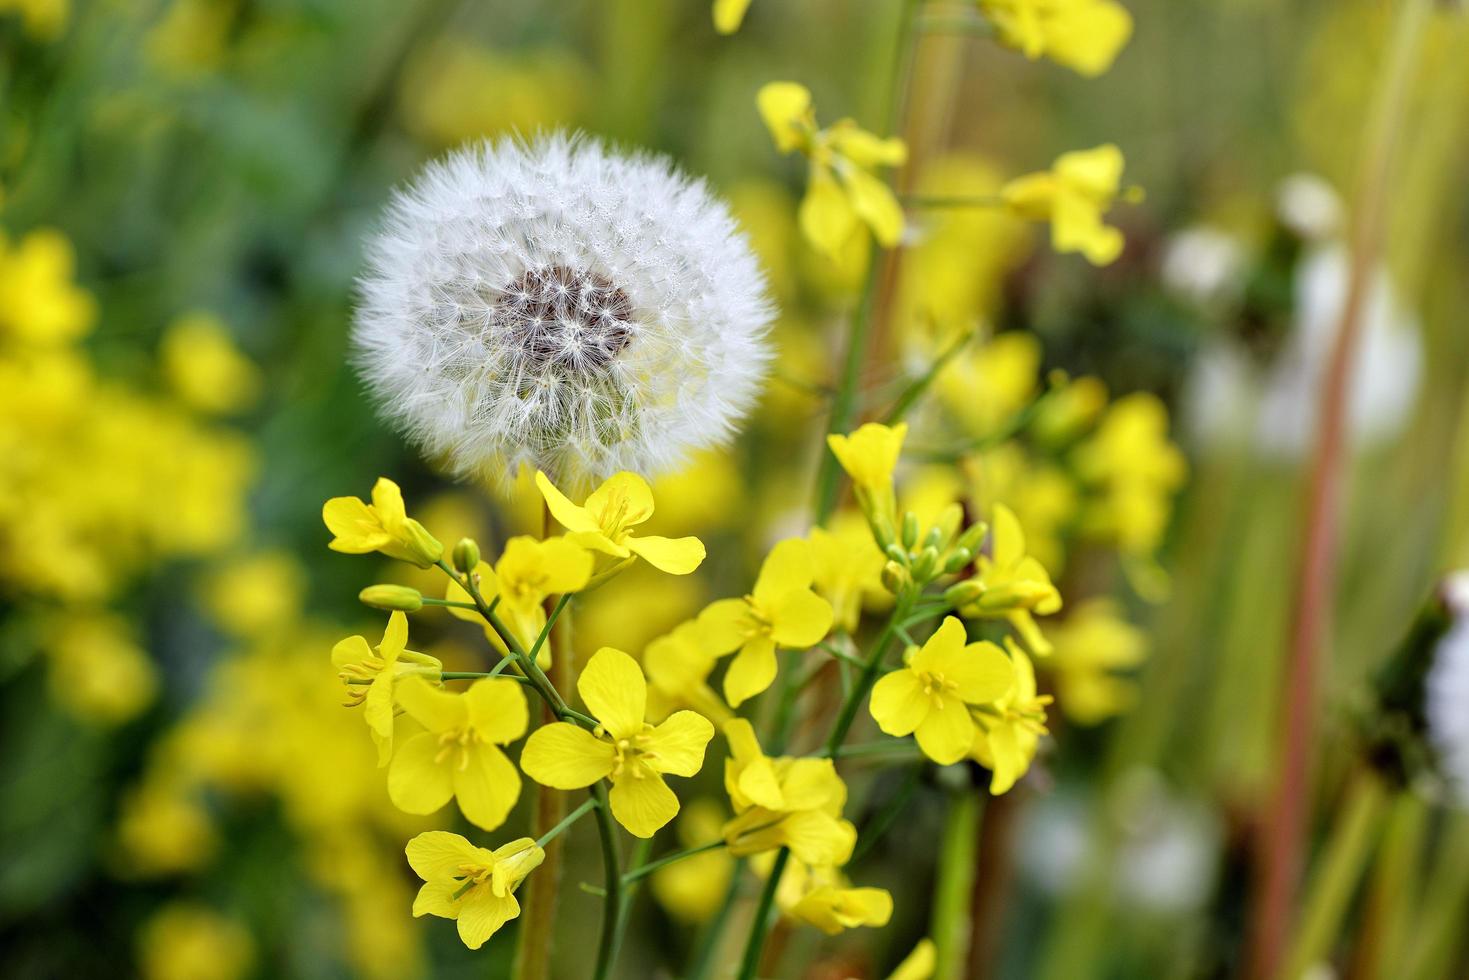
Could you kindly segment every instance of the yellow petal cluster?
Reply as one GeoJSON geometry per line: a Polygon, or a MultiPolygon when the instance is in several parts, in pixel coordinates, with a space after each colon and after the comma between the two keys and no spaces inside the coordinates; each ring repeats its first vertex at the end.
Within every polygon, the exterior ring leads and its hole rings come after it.
{"type": "Polygon", "coordinates": [[[705,547],[695,536],[672,539],[660,536],[635,534],[634,528],[646,522],[655,512],[651,488],[643,478],[634,473],[622,472],[610,477],[579,506],[573,503],[542,473],[537,472],[536,484],[553,516],[569,531],[568,538],[584,547],[619,558],[637,555],[663,572],[680,575],[692,573],[705,558],[705,547]]]}
{"type": "Polygon", "coordinates": [[[407,617],[401,612],[393,612],[381,641],[374,649],[361,635],[355,635],[335,644],[330,659],[346,689],[346,706],[363,706],[365,719],[379,752],[379,766],[387,765],[392,753],[395,704],[395,686],[404,676],[417,676],[437,684],[442,665],[436,658],[407,649],[408,634],[407,617]]]}
{"type": "MultiPolygon", "coordinates": [[[[540,540],[527,536],[518,536],[509,540],[495,566],[481,561],[474,571],[481,597],[489,604],[498,599],[494,612],[523,648],[529,650],[548,621],[544,603],[549,596],[573,593],[585,587],[592,573],[594,559],[586,550],[563,536],[540,540]]],[[[449,612],[456,617],[481,624],[488,639],[502,655],[508,653],[500,636],[477,610],[449,607],[449,612]]],[[[446,588],[446,600],[464,603],[471,602],[471,596],[460,584],[451,581],[446,588]]],[[[551,666],[550,644],[544,644],[536,657],[543,670],[551,666]]]]}
{"type": "Polygon", "coordinates": [[[373,486],[370,505],[355,497],[340,497],[329,499],[323,507],[323,521],[334,536],[328,546],[333,550],[348,554],[365,554],[375,552],[425,568],[442,559],[443,547],[419,522],[407,516],[400,488],[390,479],[381,476],[373,486]]]}
{"type": "Polygon", "coordinates": [[[413,904],[413,916],[433,915],[455,920],[461,941],[470,949],[478,949],[508,921],[517,917],[521,909],[513,893],[524,879],[544,861],[544,851],[530,838],[518,838],[492,851],[472,844],[460,835],[442,831],[428,831],[410,839],[405,849],[410,866],[423,881],[413,904]]]}
{"type": "Polygon", "coordinates": [[[1106,72],[1131,36],[1134,21],[1127,9],[1113,0],[979,0],[980,9],[994,26],[1000,42],[1019,51],[1032,60],[1045,56],[1086,76],[1094,77],[1106,72]]]}
{"type": "Polygon", "coordinates": [[[1021,216],[1033,220],[1050,221],[1052,245],[1058,253],[1079,252],[1094,265],[1108,265],[1121,254],[1124,244],[1122,232],[1104,222],[1103,217],[1118,195],[1124,162],[1120,149],[1111,143],[1088,150],[1068,152],[1057,158],[1050,170],[1029,174],[1010,181],[1002,188],[1001,195],[1007,206],[1021,216]]]}
{"type": "Polygon", "coordinates": [[[1008,636],[1005,641],[1015,672],[1015,682],[1009,693],[994,704],[993,711],[976,713],[977,724],[970,756],[992,771],[990,790],[995,796],[1007,792],[1028,770],[1038,748],[1040,736],[1046,734],[1046,707],[1054,700],[1048,695],[1038,695],[1033,665],[1026,653],[1008,636]]]}

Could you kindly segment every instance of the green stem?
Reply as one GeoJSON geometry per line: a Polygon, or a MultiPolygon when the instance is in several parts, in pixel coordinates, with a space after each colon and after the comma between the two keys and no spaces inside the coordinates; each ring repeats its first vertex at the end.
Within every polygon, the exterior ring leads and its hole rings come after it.
{"type": "Polygon", "coordinates": [[[604,864],[604,885],[606,893],[603,906],[603,921],[594,974],[595,980],[606,980],[610,976],[619,949],[624,918],[621,897],[622,886],[615,829],[605,788],[600,781],[589,788],[597,804],[596,811],[604,864]]]}
{"type": "Polygon", "coordinates": [[[860,861],[881,839],[891,827],[911,799],[918,786],[924,767],[921,763],[909,767],[907,774],[901,786],[873,817],[868,820],[862,829],[857,845],[848,864],[854,864],[860,861]]]}
{"type": "Polygon", "coordinates": [[[630,884],[655,872],[665,866],[693,856],[725,847],[726,843],[722,838],[702,845],[677,852],[641,866],[624,874],[622,880],[624,885],[630,884]]]}
{"type": "Polygon", "coordinates": [[[932,384],[939,374],[973,339],[972,333],[962,337],[937,357],[924,374],[914,380],[900,395],[884,419],[884,424],[891,426],[901,421],[932,384]]]}
{"type": "Polygon", "coordinates": [[[446,671],[439,674],[442,681],[469,680],[500,677],[531,687],[530,679],[517,675],[506,675],[502,673],[505,664],[509,662],[508,658],[489,672],[460,672],[446,671]]]}
{"type": "Polygon", "coordinates": [[[972,790],[950,796],[937,863],[938,873],[930,931],[937,949],[935,980],[957,980],[964,975],[970,944],[970,903],[973,890],[979,831],[982,815],[983,797],[972,790]]]}
{"type": "Polygon", "coordinates": [[[567,829],[588,812],[598,805],[596,798],[590,798],[569,814],[536,841],[537,845],[543,848],[567,829]]]}
{"type": "MultiPolygon", "coordinates": [[[[861,743],[855,745],[842,747],[840,753],[843,758],[853,758],[865,756],[897,754],[906,754],[913,755],[916,751],[916,743],[910,739],[888,739],[871,742],[861,743]]],[[[830,750],[823,750],[819,757],[827,757],[830,750]]]]}
{"type": "Polygon", "coordinates": [[[764,946],[765,937],[775,917],[775,897],[781,877],[790,856],[789,848],[782,847],[777,853],[775,860],[761,893],[737,976],[738,980],[752,980],[757,974],[764,946]]]}
{"type": "Polygon", "coordinates": [[[1317,871],[1309,888],[1295,939],[1281,977],[1291,980],[1304,976],[1310,967],[1328,956],[1339,935],[1342,918],[1355,892],[1374,845],[1388,796],[1382,780],[1375,772],[1364,770],[1355,777],[1348,790],[1348,795],[1335,820],[1317,871]]]}
{"type": "Polygon", "coordinates": [[[714,968],[714,962],[720,947],[725,925],[741,889],[741,878],[745,863],[743,859],[738,859],[732,871],[724,899],[713,917],[705,926],[688,973],[689,980],[709,980],[714,968]]]}
{"type": "Polygon", "coordinates": [[[468,603],[450,600],[445,600],[422,596],[420,600],[424,606],[430,606],[476,610],[478,607],[473,603],[468,603]]]}
{"type": "Polygon", "coordinates": [[[837,759],[841,752],[841,746],[856,717],[861,702],[868,693],[876,678],[895,633],[897,624],[906,613],[906,602],[900,598],[892,616],[884,630],[875,643],[872,651],[864,665],[857,683],[844,701],[825,747],[825,755],[833,759],[837,759]]]}

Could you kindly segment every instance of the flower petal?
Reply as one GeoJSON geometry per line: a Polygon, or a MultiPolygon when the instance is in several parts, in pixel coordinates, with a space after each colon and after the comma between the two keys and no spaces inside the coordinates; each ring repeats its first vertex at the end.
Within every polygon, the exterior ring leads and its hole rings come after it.
{"type": "Polygon", "coordinates": [[[408,639],[408,625],[406,615],[400,611],[393,611],[390,616],[382,641],[379,647],[379,655],[389,664],[394,663],[406,647],[408,639]]]}
{"type": "Polygon", "coordinates": [[[403,742],[394,753],[388,772],[388,793],[395,806],[407,813],[423,815],[435,812],[445,805],[453,795],[453,785],[449,767],[434,761],[440,750],[437,736],[431,732],[421,732],[403,742]]]}
{"type": "Polygon", "coordinates": [[[802,538],[790,538],[777,543],[765,558],[752,591],[756,605],[765,608],[791,592],[809,588],[813,582],[814,564],[809,543],[802,538]]]}
{"type": "Polygon", "coordinates": [[[521,769],[530,777],[543,785],[566,790],[586,787],[610,773],[614,764],[614,750],[612,744],[571,723],[557,722],[537,729],[527,741],[520,758],[521,769]]]}
{"type": "Polygon", "coordinates": [[[519,683],[503,678],[486,678],[477,681],[462,695],[467,705],[469,723],[482,738],[494,743],[505,744],[523,736],[528,725],[528,713],[525,696],[519,683]]]}
{"type": "Polygon", "coordinates": [[[782,837],[796,858],[807,864],[820,867],[841,866],[849,860],[857,838],[856,829],[851,823],[820,811],[809,810],[790,814],[780,824],[782,837]]]}
{"type": "Polygon", "coordinates": [[[602,483],[586,500],[584,507],[598,522],[600,528],[603,532],[615,537],[614,531],[625,532],[628,528],[645,522],[655,512],[652,491],[646,480],[634,473],[625,471],[614,474],[602,483]]]}
{"type": "Polygon", "coordinates": [[[395,685],[395,698],[408,714],[431,732],[441,732],[464,726],[468,718],[467,703],[462,697],[432,686],[419,677],[409,675],[403,678],[395,685]]]}
{"type": "Polygon", "coordinates": [[[630,550],[664,573],[679,575],[689,574],[699,567],[706,555],[705,545],[695,536],[674,539],[654,535],[630,537],[626,543],[630,550]]]}
{"type": "Polygon", "coordinates": [[[807,190],[798,208],[798,221],[803,233],[817,251],[833,259],[837,259],[858,230],[860,219],[850,199],[828,168],[812,164],[807,190]]]}
{"type": "Polygon", "coordinates": [[[909,669],[901,669],[888,674],[879,679],[872,689],[870,704],[870,711],[882,731],[890,735],[901,737],[910,734],[922,724],[932,706],[916,673],[909,669]]]}
{"type": "Polygon", "coordinates": [[[671,820],[679,810],[678,798],[666,785],[661,776],[655,774],[640,778],[628,777],[615,781],[610,796],[612,813],[619,823],[631,833],[640,838],[649,838],[671,820]]]}
{"type": "Polygon", "coordinates": [[[1013,690],[1016,672],[1011,659],[994,643],[983,641],[966,646],[944,665],[943,678],[957,685],[955,693],[962,700],[971,704],[980,704],[997,701],[1013,690]]]}
{"type": "Polygon", "coordinates": [[[469,949],[478,949],[508,921],[519,915],[520,907],[513,895],[497,896],[486,885],[473,888],[462,900],[457,920],[459,937],[469,949]]]}
{"type": "Polygon", "coordinates": [[[363,662],[372,655],[372,651],[366,639],[359,635],[355,635],[341,640],[334,646],[331,655],[331,663],[339,669],[346,666],[363,662]]]}
{"type": "Polygon", "coordinates": [[[452,767],[453,789],[461,810],[469,821],[484,830],[494,830],[501,825],[519,797],[521,785],[519,775],[504,753],[494,745],[478,744],[466,748],[467,765],[463,769],[452,767]]]}
{"type": "Polygon", "coordinates": [[[1017,564],[1024,556],[1025,543],[1022,529],[1018,519],[1010,509],[1002,504],[996,503],[993,508],[992,557],[995,564],[1002,568],[1008,568],[1017,564]]]}
{"type": "Polygon", "coordinates": [[[646,712],[646,684],[641,668],[631,656],[615,648],[603,647],[590,658],[577,683],[577,688],[590,712],[616,739],[629,738],[642,730],[646,712]]]}
{"type": "Polygon", "coordinates": [[[834,615],[831,604],[807,588],[784,594],[765,609],[770,617],[772,638],[781,646],[796,648],[807,648],[821,641],[830,629],[834,615]]]}
{"type": "Polygon", "coordinates": [[[706,747],[714,733],[713,724],[694,711],[684,710],[676,712],[645,735],[643,740],[644,762],[659,772],[688,777],[696,775],[702,766],[706,747]]]}
{"type": "Polygon", "coordinates": [[[535,482],[551,513],[569,532],[600,532],[600,528],[595,517],[586,509],[573,503],[539,470],[535,477],[535,482]]]}
{"type": "Polygon", "coordinates": [[[701,646],[720,656],[739,647],[749,635],[748,615],[749,607],[745,599],[732,598],[715,601],[699,613],[696,622],[701,638],[701,646]]]}
{"type": "Polygon", "coordinates": [[[409,864],[420,878],[430,882],[451,880],[458,874],[460,866],[471,863],[486,863],[492,855],[484,849],[477,847],[460,835],[444,831],[427,831],[417,835],[406,844],[405,851],[409,864]]]}
{"type": "Polygon", "coordinates": [[[914,672],[945,673],[948,666],[961,655],[968,638],[966,630],[961,620],[953,616],[947,616],[919,650],[914,653],[909,661],[909,666],[914,672]]]}
{"type": "Polygon", "coordinates": [[[358,497],[337,497],[329,500],[323,505],[322,515],[324,523],[335,537],[328,545],[332,550],[349,554],[363,554],[373,552],[389,542],[390,538],[371,509],[358,497]]]}
{"type": "Polygon", "coordinates": [[[966,705],[956,697],[945,695],[937,699],[915,731],[917,741],[924,754],[937,763],[945,765],[957,762],[967,754],[973,744],[975,735],[975,725],[966,705]]]}
{"type": "Polygon", "coordinates": [[[747,699],[766,690],[777,674],[776,643],[768,637],[756,637],[747,641],[732,660],[726,672],[723,685],[725,697],[731,707],[737,707],[747,699]]]}
{"type": "Polygon", "coordinates": [[[842,179],[853,207],[872,230],[875,237],[882,246],[890,248],[898,243],[904,230],[904,213],[890,187],[880,179],[865,170],[855,167],[847,167],[842,172],[842,179]]]}

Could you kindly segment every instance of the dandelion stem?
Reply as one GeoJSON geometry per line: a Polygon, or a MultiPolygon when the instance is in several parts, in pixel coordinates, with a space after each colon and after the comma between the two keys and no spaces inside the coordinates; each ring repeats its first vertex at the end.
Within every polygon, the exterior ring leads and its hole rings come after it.
{"type": "Polygon", "coordinates": [[[1319,401],[1318,436],[1310,477],[1290,655],[1283,688],[1278,778],[1266,812],[1260,818],[1262,861],[1251,915],[1249,976],[1261,979],[1278,975],[1288,936],[1292,933],[1296,892],[1305,849],[1313,752],[1316,746],[1318,686],[1336,585],[1336,568],[1347,402],[1372,272],[1382,248],[1393,165],[1407,100],[1433,0],[1405,0],[1398,10],[1395,29],[1365,139],[1354,214],[1349,281],[1319,401]]]}

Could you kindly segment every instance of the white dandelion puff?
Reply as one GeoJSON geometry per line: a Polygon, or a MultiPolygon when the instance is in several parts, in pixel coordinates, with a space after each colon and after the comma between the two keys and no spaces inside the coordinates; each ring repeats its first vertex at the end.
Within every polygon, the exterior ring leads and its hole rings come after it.
{"type": "Polygon", "coordinates": [[[760,266],[726,206],[699,180],[688,178],[659,156],[614,154],[597,141],[557,134],[526,143],[508,138],[464,148],[425,168],[388,206],[382,228],[369,244],[353,334],[357,364],[382,413],[425,451],[459,475],[503,480],[528,465],[570,484],[583,484],[625,469],[652,476],[679,464],[687,454],[728,440],[758,394],[769,357],[764,338],[773,314],[760,266]]]}
{"type": "Polygon", "coordinates": [[[1427,679],[1425,708],[1429,737],[1438,758],[1439,767],[1460,804],[1469,808],[1469,569],[1450,575],[1441,587],[1452,625],[1437,643],[1427,679]]]}

